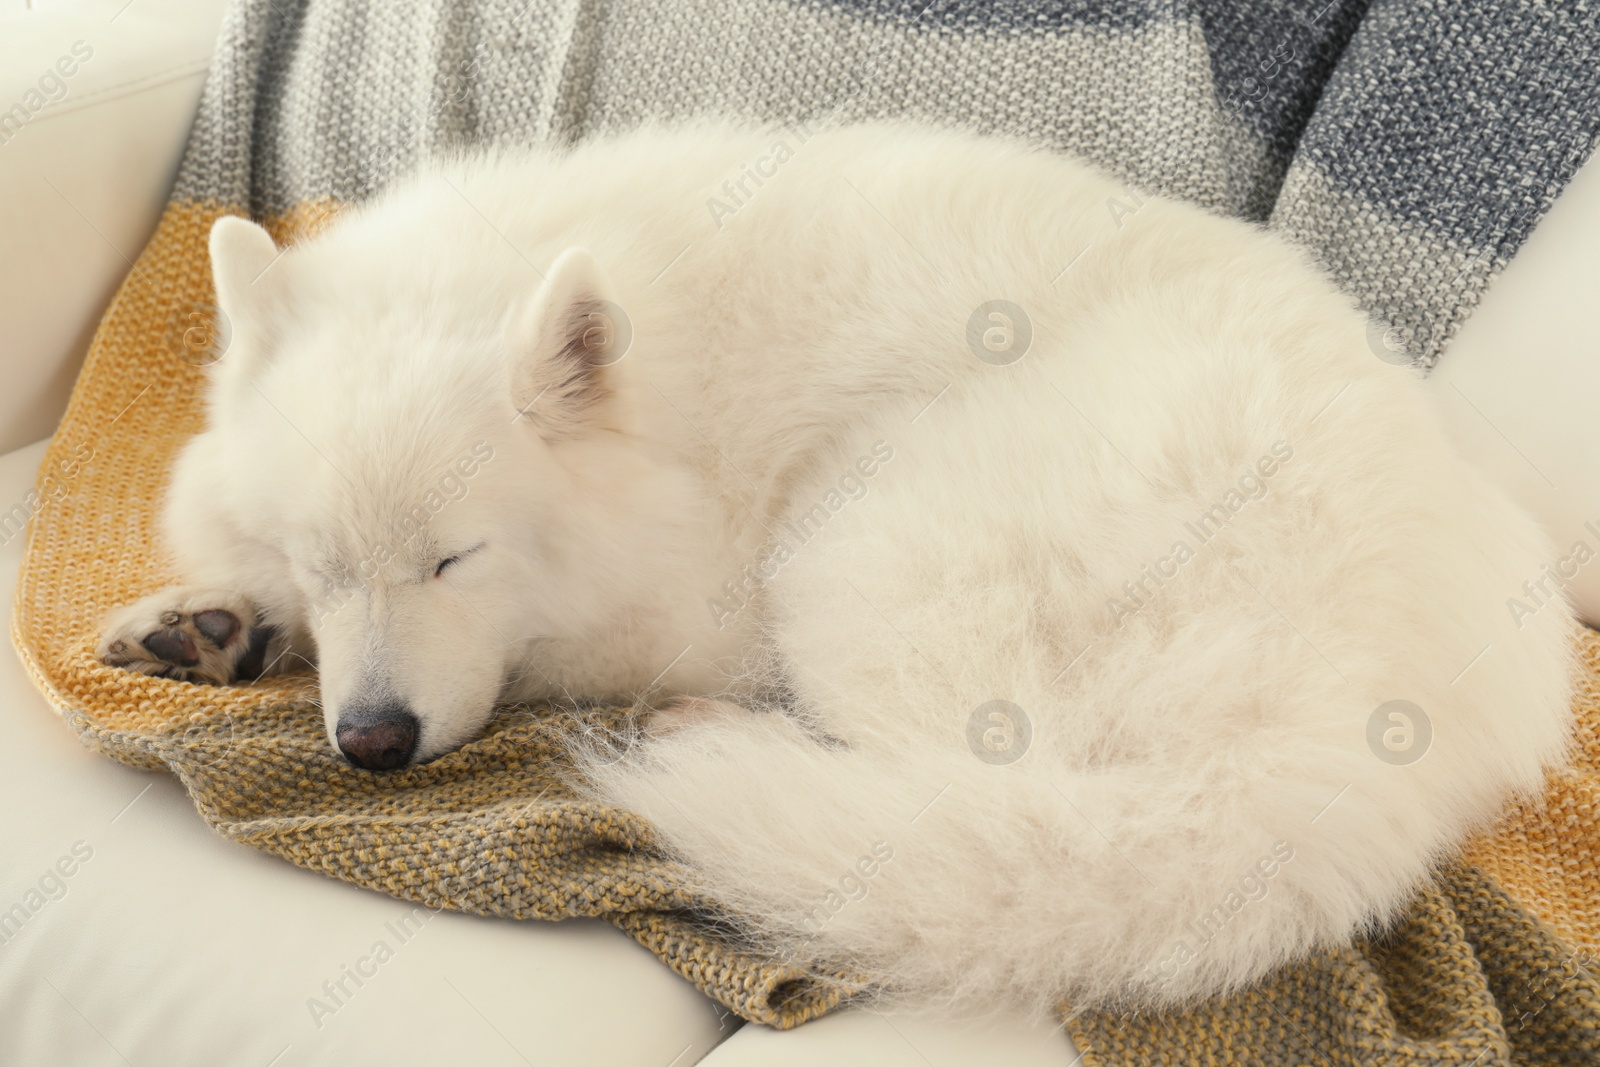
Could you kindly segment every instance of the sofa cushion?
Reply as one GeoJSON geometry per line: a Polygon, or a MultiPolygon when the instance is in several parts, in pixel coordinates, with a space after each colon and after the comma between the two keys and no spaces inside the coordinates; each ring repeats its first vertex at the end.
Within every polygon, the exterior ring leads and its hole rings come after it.
{"type": "Polygon", "coordinates": [[[0,8],[0,233],[5,235],[0,267],[0,367],[8,387],[0,394],[0,455],[52,432],[100,315],[152,231],[166,199],[197,104],[224,5],[223,0],[94,0],[80,4],[53,4],[25,15],[0,8]]]}
{"type": "MultiPolygon", "coordinates": [[[[1600,323],[1593,294],[1600,271],[1600,161],[1592,159],[1574,177],[1457,334],[1425,383],[1457,447],[1486,475],[1540,520],[1559,552],[1549,563],[1585,622],[1600,627],[1600,462],[1595,413],[1600,394],[1600,323]],[[1588,551],[1574,551],[1581,541],[1588,551]]],[[[1544,588],[1551,593],[1558,585],[1550,578],[1544,588]]],[[[1513,589],[1507,595],[1528,596],[1513,589]]]]}

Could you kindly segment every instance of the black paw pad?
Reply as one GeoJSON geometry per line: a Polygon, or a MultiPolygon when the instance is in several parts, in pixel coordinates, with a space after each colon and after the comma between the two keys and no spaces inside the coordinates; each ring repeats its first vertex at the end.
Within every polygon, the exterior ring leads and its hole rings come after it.
{"type": "Polygon", "coordinates": [[[231,612],[220,609],[212,609],[196,613],[192,619],[197,630],[219,648],[226,648],[240,631],[241,625],[237,617],[231,612]]]}
{"type": "Polygon", "coordinates": [[[194,641],[186,634],[178,630],[158,630],[146,636],[143,640],[144,645],[154,656],[165,662],[185,667],[195,666],[199,661],[199,655],[194,641]]]}

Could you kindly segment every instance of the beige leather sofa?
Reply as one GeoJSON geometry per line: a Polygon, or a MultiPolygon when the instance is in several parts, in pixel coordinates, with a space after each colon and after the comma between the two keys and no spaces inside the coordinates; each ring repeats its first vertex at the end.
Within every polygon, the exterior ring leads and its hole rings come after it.
{"type": "MultiPolygon", "coordinates": [[[[502,1064],[751,1065],[1071,1065],[1078,1057],[1061,1029],[1002,1018],[980,1026],[845,1011],[787,1034],[741,1024],[620,933],[599,922],[517,923],[443,913],[413,927],[403,942],[390,931],[411,909],[401,902],[318,876],[209,833],[175,779],[120,767],[81,748],[29,683],[12,653],[0,653],[0,1065],[97,1065],[502,1064]],[[325,985],[343,986],[336,1012],[314,1012],[309,1001],[330,1002],[325,985]],[[389,941],[394,955],[380,965],[369,962],[375,941],[389,941]]],[[[21,100],[27,120],[0,130],[0,510],[27,492],[101,311],[156,223],[195,107],[223,0],[111,0],[82,3],[0,0],[0,112],[21,100]],[[50,102],[33,109],[30,94],[60,58],[90,52],[66,77],[45,82],[50,102]]],[[[1545,519],[1567,545],[1587,519],[1600,521],[1600,464],[1591,410],[1600,393],[1600,343],[1593,294],[1600,266],[1600,171],[1592,166],[1569,191],[1463,333],[1428,385],[1467,449],[1545,519]]],[[[8,617],[23,538],[0,542],[0,608],[8,617]]],[[[1592,618],[1600,617],[1600,563],[1573,583],[1592,618]]]]}

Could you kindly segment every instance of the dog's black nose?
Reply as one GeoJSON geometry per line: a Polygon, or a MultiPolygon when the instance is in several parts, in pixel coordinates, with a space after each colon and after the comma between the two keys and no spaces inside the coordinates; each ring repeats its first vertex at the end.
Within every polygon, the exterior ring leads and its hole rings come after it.
{"type": "Polygon", "coordinates": [[[420,731],[418,719],[400,703],[370,707],[351,708],[341,715],[335,730],[338,747],[353,765],[367,770],[390,770],[407,766],[415,749],[420,731]]]}

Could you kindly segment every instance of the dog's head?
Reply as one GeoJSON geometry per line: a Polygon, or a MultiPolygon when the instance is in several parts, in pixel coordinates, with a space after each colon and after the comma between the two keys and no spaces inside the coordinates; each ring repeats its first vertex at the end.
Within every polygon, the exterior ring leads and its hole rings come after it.
{"type": "Polygon", "coordinates": [[[265,230],[240,218],[223,218],[211,232],[211,250],[218,305],[232,332],[212,374],[208,431],[186,453],[175,478],[214,488],[231,551],[258,554],[260,574],[286,581],[316,647],[328,738],[355,764],[372,769],[398,768],[454,749],[480,732],[509,679],[539,668],[533,651],[541,637],[572,637],[613,609],[598,573],[577,557],[606,536],[592,479],[615,460],[621,416],[611,377],[626,340],[607,313],[615,305],[609,281],[590,254],[569,248],[508,307],[477,278],[429,263],[397,264],[360,234],[331,233],[281,254],[265,230]]]}

